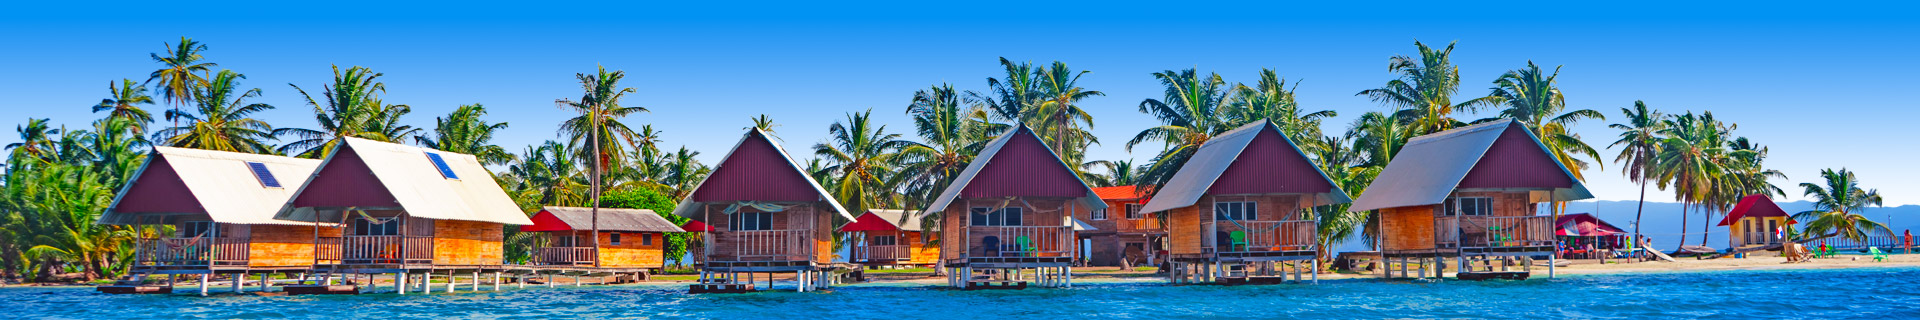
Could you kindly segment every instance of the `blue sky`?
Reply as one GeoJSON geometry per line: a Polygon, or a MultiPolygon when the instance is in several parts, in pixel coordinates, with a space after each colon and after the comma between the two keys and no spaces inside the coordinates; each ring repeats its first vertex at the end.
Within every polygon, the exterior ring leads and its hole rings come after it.
{"type": "MultiPolygon", "coordinates": [[[[827,125],[851,112],[871,109],[890,131],[911,135],[903,109],[914,91],[944,82],[964,90],[983,90],[986,77],[998,76],[997,57],[1041,63],[1059,60],[1089,73],[1080,84],[1107,93],[1083,103],[1095,115],[1095,159],[1147,159],[1155,150],[1126,150],[1122,144],[1135,133],[1158,122],[1136,110],[1141,100],[1162,95],[1152,71],[1192,68],[1220,73],[1230,82],[1252,82],[1259,68],[1273,68],[1298,86],[1303,106],[1340,112],[1324,129],[1341,133],[1358,114],[1387,109],[1353,93],[1392,79],[1385,69],[1388,56],[1415,54],[1414,39],[1437,45],[1459,40],[1453,61],[1462,68],[1462,97],[1484,95],[1494,78],[1531,60],[1547,66],[1564,65],[1559,83],[1573,107],[1594,109],[1613,117],[1638,99],[1669,113],[1706,110],[1740,126],[1736,133],[1772,148],[1768,165],[1788,173],[1789,200],[1800,199],[1796,183],[1816,180],[1819,168],[1851,168],[1887,196],[1888,204],[1920,204],[1920,172],[1905,165],[1916,153],[1900,143],[1916,136],[1908,123],[1920,115],[1920,103],[1910,97],[1919,29],[1911,4],[1824,4],[1812,8],[1754,4],[1622,3],[1627,6],[1462,5],[1433,10],[1414,3],[1369,3],[1364,6],[1204,3],[1030,5],[1017,3],[780,5],[732,3],[722,8],[621,4],[554,6],[543,3],[416,5],[345,1],[316,5],[201,2],[191,11],[146,4],[9,4],[0,20],[8,48],[0,53],[0,124],[44,117],[78,129],[99,116],[87,108],[106,96],[108,82],[124,78],[142,79],[159,65],[146,56],[185,35],[209,44],[208,60],[249,76],[241,84],[266,90],[256,101],[279,107],[258,116],[279,126],[312,127],[312,111],[287,84],[316,90],[330,78],[330,65],[369,67],[385,74],[386,102],[412,105],[408,123],[425,127],[460,104],[480,103],[512,126],[495,141],[518,153],[523,146],[554,138],[557,123],[571,114],[551,106],[554,99],[580,96],[574,73],[592,72],[597,64],[629,73],[625,84],[640,90],[623,103],[653,110],[625,121],[663,129],[667,145],[692,147],[712,164],[756,114],[772,115],[788,149],[800,154],[825,138],[827,125]]],[[[1622,179],[1607,149],[1603,172],[1588,172],[1590,186],[1601,200],[1635,200],[1638,188],[1622,179]]],[[[1604,127],[1615,120],[1582,122],[1576,130],[1591,144],[1604,148],[1617,132],[1604,127]]],[[[1671,200],[1671,193],[1653,190],[1648,199],[1671,200]]],[[[6,133],[0,143],[18,141],[6,133]]]]}

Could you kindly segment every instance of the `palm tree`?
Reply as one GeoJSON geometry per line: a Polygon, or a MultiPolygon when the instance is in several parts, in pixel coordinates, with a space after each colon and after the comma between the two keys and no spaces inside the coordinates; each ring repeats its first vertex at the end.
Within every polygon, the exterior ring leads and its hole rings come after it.
{"type": "Polygon", "coordinates": [[[833,178],[836,188],[830,192],[849,210],[859,212],[872,208],[884,208],[893,204],[895,185],[888,183],[898,165],[899,159],[897,151],[908,146],[908,142],[900,140],[901,134],[887,133],[884,125],[875,126],[871,121],[871,110],[859,113],[849,113],[846,120],[836,122],[829,127],[829,143],[819,143],[812,147],[816,156],[823,158],[830,164],[826,170],[839,176],[833,178]]]}
{"type": "Polygon", "coordinates": [[[1652,110],[1642,101],[1636,100],[1633,108],[1621,108],[1622,113],[1626,118],[1624,123],[1611,124],[1609,127],[1620,130],[1619,138],[1608,147],[1623,147],[1614,162],[1623,162],[1625,166],[1623,173],[1633,182],[1640,184],[1640,198],[1634,222],[1635,239],[1639,238],[1640,222],[1643,218],[1646,189],[1649,181],[1653,179],[1657,169],[1656,156],[1660,151],[1661,140],[1658,134],[1665,129],[1662,119],[1666,116],[1656,110],[1652,110]]]}
{"type": "Polygon", "coordinates": [[[1137,184],[1139,172],[1144,171],[1145,167],[1138,167],[1134,165],[1132,160],[1099,160],[1085,163],[1081,166],[1083,171],[1090,171],[1097,167],[1105,170],[1105,174],[1091,174],[1092,179],[1088,179],[1088,183],[1097,187],[1127,186],[1137,184]]]}
{"type": "Polygon", "coordinates": [[[1890,232],[1889,228],[1881,223],[1870,220],[1859,212],[1864,210],[1869,206],[1881,206],[1883,198],[1875,189],[1862,190],[1858,185],[1859,181],[1853,172],[1843,168],[1837,171],[1825,168],[1820,172],[1826,184],[1800,183],[1805,195],[1813,199],[1813,209],[1792,215],[1793,220],[1807,222],[1801,234],[1810,239],[1836,235],[1846,239],[1862,241],[1873,231],[1890,232]]]}
{"type": "Polygon", "coordinates": [[[124,79],[118,88],[109,84],[110,97],[102,100],[99,104],[93,107],[93,112],[110,111],[108,118],[128,119],[129,123],[129,128],[138,134],[145,134],[147,125],[153,121],[152,115],[147,111],[137,106],[143,104],[150,105],[154,103],[153,98],[147,94],[148,88],[130,79],[124,79]]]}
{"type": "Polygon", "coordinates": [[[446,117],[436,118],[435,136],[430,139],[423,136],[415,136],[416,141],[423,146],[444,151],[475,155],[483,165],[507,164],[514,157],[501,146],[490,144],[490,140],[497,131],[507,128],[508,123],[488,123],[480,118],[487,113],[481,104],[461,105],[446,117]]]}
{"type": "Polygon", "coordinates": [[[1162,125],[1143,130],[1126,144],[1129,151],[1138,144],[1149,141],[1161,141],[1167,148],[1151,159],[1136,185],[1147,190],[1147,194],[1157,193],[1156,187],[1165,184],[1199,147],[1216,135],[1234,128],[1219,113],[1227,98],[1225,83],[1217,74],[1199,75],[1195,68],[1181,71],[1166,70],[1153,75],[1165,86],[1164,98],[1160,100],[1149,98],[1140,103],[1139,110],[1161,120],[1162,125]]]}
{"type": "MultiPolygon", "coordinates": [[[[1508,71],[1497,79],[1491,93],[1483,100],[1490,104],[1505,106],[1498,114],[1501,118],[1515,119],[1525,125],[1546,147],[1556,161],[1570,170],[1575,179],[1585,181],[1583,171],[1589,167],[1590,163],[1574,156],[1584,156],[1589,159],[1599,159],[1598,152],[1568,129],[1583,119],[1604,119],[1604,115],[1591,109],[1583,109],[1561,112],[1566,109],[1564,94],[1556,85],[1558,67],[1550,74],[1543,71],[1533,61],[1528,61],[1526,68],[1508,71]]],[[[1559,202],[1550,207],[1556,219],[1564,208],[1566,202],[1559,202]]]]}
{"type": "Polygon", "coordinates": [[[1032,110],[1033,121],[1028,121],[1029,125],[1037,126],[1037,130],[1048,133],[1045,137],[1056,154],[1067,154],[1070,149],[1080,149],[1089,143],[1098,143],[1097,139],[1087,130],[1093,128],[1093,117],[1078,105],[1080,101],[1093,96],[1104,96],[1103,92],[1083,89],[1077,85],[1077,79],[1091,71],[1074,72],[1062,62],[1056,61],[1049,67],[1043,67],[1035,73],[1040,88],[1038,95],[1043,98],[1032,110]]]}
{"type": "Polygon", "coordinates": [[[1002,56],[999,60],[1005,74],[1004,78],[987,78],[989,92],[985,93],[968,91],[966,97],[968,103],[982,106],[999,119],[1010,121],[1020,121],[1042,102],[1046,97],[1042,95],[1041,81],[1034,76],[1038,73],[1030,63],[1014,63],[1002,56]]]}
{"type": "Polygon", "coordinates": [[[160,82],[161,93],[166,102],[175,106],[174,111],[178,112],[178,107],[189,102],[199,87],[208,85],[208,80],[201,75],[211,73],[211,68],[219,66],[215,63],[203,62],[205,58],[199,53],[209,48],[204,44],[183,36],[177,44],[165,44],[168,55],[164,57],[157,53],[150,54],[151,59],[164,65],[163,68],[153,71],[146,83],[160,82]]]}
{"type": "Polygon", "coordinates": [[[1394,116],[1411,119],[1415,134],[1422,135],[1442,131],[1461,124],[1450,116],[1456,111],[1471,111],[1477,106],[1488,102],[1483,99],[1476,99],[1456,104],[1452,102],[1452,95],[1457,92],[1459,81],[1458,67],[1450,63],[1450,54],[1457,42],[1450,42],[1445,49],[1435,50],[1416,40],[1420,56],[1418,60],[1405,56],[1395,56],[1389,59],[1389,72],[1401,74],[1398,79],[1390,80],[1381,88],[1364,90],[1356,94],[1367,96],[1374,101],[1382,104],[1401,108],[1394,116]]]}
{"type": "Polygon", "coordinates": [[[55,152],[53,137],[60,134],[61,130],[51,128],[48,124],[50,118],[33,119],[29,118],[27,123],[19,126],[15,129],[21,142],[10,143],[4,147],[12,151],[16,158],[23,155],[30,156],[35,159],[52,159],[55,152]]]}
{"type": "Polygon", "coordinates": [[[619,104],[626,93],[638,92],[633,88],[621,88],[618,82],[624,78],[624,71],[607,71],[602,65],[595,74],[576,74],[584,92],[579,101],[565,103],[582,115],[563,121],[558,133],[569,140],[570,145],[575,146],[580,159],[596,159],[601,171],[612,165],[614,159],[626,158],[626,146],[634,145],[637,133],[619,120],[635,113],[649,112],[645,107],[624,107],[619,104]]]}
{"type": "Polygon", "coordinates": [[[690,195],[699,182],[705,179],[707,175],[711,172],[711,168],[699,162],[695,159],[700,153],[683,146],[672,154],[667,166],[666,177],[662,183],[671,187],[671,195],[677,199],[682,199],[690,195]]]}
{"type": "MultiPolygon", "coordinates": [[[[1339,137],[1323,137],[1312,145],[1316,146],[1309,154],[1337,187],[1352,197],[1358,197],[1382,170],[1383,166],[1370,166],[1365,158],[1368,153],[1363,145],[1339,137]]],[[[1334,204],[1320,206],[1311,210],[1317,229],[1318,258],[1324,261],[1331,259],[1330,250],[1336,243],[1352,238],[1357,232],[1365,242],[1372,243],[1378,236],[1377,229],[1367,227],[1375,225],[1374,216],[1371,212],[1350,212],[1351,204],[1334,204]]]]}
{"type": "Polygon", "coordinates": [[[1321,121],[1338,115],[1336,111],[1328,110],[1308,112],[1303,114],[1295,98],[1294,88],[1288,87],[1285,79],[1278,76],[1274,69],[1262,69],[1259,82],[1254,86],[1236,84],[1224,115],[1228,118],[1232,128],[1264,119],[1274,124],[1295,141],[1317,141],[1322,134],[1320,130],[1321,121]]]}
{"type": "Polygon", "coordinates": [[[385,105],[379,96],[385,92],[384,84],[377,80],[383,75],[364,67],[351,67],[344,72],[336,66],[332,66],[333,82],[323,88],[324,104],[297,85],[289,84],[304,97],[307,104],[313,107],[318,128],[313,129],[297,128],[283,128],[275,131],[274,135],[293,135],[297,139],[278,147],[277,152],[309,158],[323,158],[336,148],[339,138],[350,137],[397,143],[407,140],[420,130],[413,127],[399,124],[400,117],[410,112],[410,107],[403,105],[385,105]]]}
{"type": "Polygon", "coordinates": [[[274,130],[267,122],[248,117],[254,113],[275,108],[265,103],[248,103],[246,99],[259,96],[263,91],[258,88],[239,90],[239,79],[243,79],[244,75],[228,70],[221,70],[207,85],[194,94],[197,114],[170,110],[164,116],[169,120],[187,120],[186,125],[167,128],[156,133],[168,146],[233,152],[270,154],[274,152],[269,142],[274,139],[274,130]]]}
{"type": "MultiPolygon", "coordinates": [[[[1669,185],[1674,188],[1676,199],[1682,202],[1689,211],[1710,201],[1715,182],[1726,172],[1725,161],[1728,152],[1725,147],[1725,138],[1729,128],[1713,118],[1710,112],[1699,115],[1689,112],[1683,115],[1673,116],[1666,120],[1660,133],[1663,138],[1656,159],[1659,187],[1665,190],[1669,185]]],[[[1682,234],[1686,229],[1687,213],[1683,211],[1682,234]]],[[[1680,244],[1685,245],[1683,236],[1680,244]]]]}
{"type": "Polygon", "coordinates": [[[753,124],[751,128],[763,131],[770,135],[774,133],[774,128],[778,126],[767,114],[761,114],[756,117],[750,118],[753,124]]]}
{"type": "Polygon", "coordinates": [[[1351,140],[1353,144],[1353,150],[1363,154],[1364,165],[1384,168],[1415,134],[1416,127],[1409,125],[1410,119],[1398,118],[1378,112],[1369,112],[1357,118],[1346,133],[1345,138],[1351,140]]]}
{"type": "Polygon", "coordinates": [[[528,146],[516,164],[509,166],[508,172],[522,184],[518,188],[526,193],[527,198],[541,205],[579,205],[588,202],[583,194],[585,189],[578,171],[581,166],[574,162],[573,151],[566,145],[550,140],[538,146],[528,146]]]}

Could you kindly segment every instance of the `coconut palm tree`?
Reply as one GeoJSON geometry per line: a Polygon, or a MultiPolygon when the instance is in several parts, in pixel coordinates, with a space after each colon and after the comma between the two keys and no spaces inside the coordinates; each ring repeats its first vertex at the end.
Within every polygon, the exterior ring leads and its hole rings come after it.
{"type": "MultiPolygon", "coordinates": [[[[1322,120],[1337,116],[1337,112],[1330,110],[1323,110],[1303,113],[1295,98],[1294,87],[1288,87],[1285,79],[1277,76],[1277,72],[1272,69],[1262,69],[1259,80],[1254,87],[1243,84],[1235,84],[1228,105],[1231,106],[1222,112],[1233,128],[1260,120],[1268,120],[1295,141],[1318,141],[1321,136],[1320,125],[1322,120]]],[[[1298,87],[1298,81],[1293,86],[1298,87]]]]}
{"type": "Polygon", "coordinates": [[[413,127],[399,124],[400,117],[410,112],[410,106],[384,104],[380,97],[385,91],[385,86],[377,79],[384,74],[375,72],[368,68],[356,66],[343,71],[337,66],[332,66],[333,81],[323,88],[324,103],[296,85],[288,84],[301,94],[308,105],[313,107],[318,128],[283,128],[275,131],[273,135],[292,135],[296,139],[279,147],[277,152],[309,158],[323,158],[336,148],[339,138],[352,137],[396,143],[406,141],[420,130],[413,127]]]}
{"type": "Polygon", "coordinates": [[[1093,117],[1078,105],[1080,101],[1093,96],[1105,96],[1102,92],[1082,88],[1078,86],[1077,79],[1091,71],[1074,72],[1062,62],[1056,61],[1049,66],[1036,71],[1039,88],[1038,94],[1042,99],[1033,108],[1029,117],[1034,121],[1027,121],[1028,125],[1036,126],[1036,131],[1048,133],[1044,137],[1056,154],[1067,154],[1070,149],[1082,149],[1088,144],[1097,144],[1098,140],[1089,131],[1093,126],[1093,117]]]}
{"type": "Polygon", "coordinates": [[[1030,63],[1014,63],[1002,56],[999,60],[1005,74],[1004,78],[987,78],[989,92],[968,91],[965,98],[968,103],[981,106],[990,112],[996,118],[1008,121],[1020,121],[1047,98],[1042,92],[1040,81],[1035,75],[1039,74],[1030,63]]]}
{"type": "Polygon", "coordinates": [[[483,165],[493,165],[506,164],[512,161],[513,155],[501,146],[490,144],[491,139],[497,131],[507,128],[508,123],[488,123],[480,118],[487,113],[482,104],[460,105],[446,117],[436,118],[436,125],[434,129],[434,137],[416,136],[415,140],[423,146],[444,151],[475,155],[483,165]]]}
{"type": "Polygon", "coordinates": [[[162,96],[167,103],[175,106],[173,111],[177,112],[179,106],[189,103],[200,87],[208,85],[209,81],[203,75],[210,74],[213,67],[219,66],[215,63],[204,62],[205,57],[199,53],[209,48],[204,44],[183,36],[177,44],[165,44],[167,56],[162,56],[158,53],[150,54],[151,59],[164,65],[163,68],[153,71],[148,79],[143,85],[159,81],[162,96]]]}
{"type": "Polygon", "coordinates": [[[20,142],[10,143],[4,147],[12,151],[16,158],[22,155],[30,156],[34,159],[52,159],[55,153],[55,145],[53,137],[59,135],[62,130],[51,128],[48,123],[50,118],[33,119],[29,118],[27,123],[17,126],[16,130],[20,142]]]}
{"type": "Polygon", "coordinates": [[[1417,128],[1409,124],[1413,120],[1391,116],[1378,112],[1368,112],[1355,120],[1345,135],[1345,139],[1350,140],[1355,151],[1363,154],[1362,158],[1365,166],[1384,167],[1415,135],[1417,128]]]}
{"type": "Polygon", "coordinates": [[[1858,185],[1859,181],[1854,172],[1842,168],[1837,171],[1833,169],[1822,169],[1821,174],[1825,184],[1801,183],[1805,195],[1813,200],[1813,209],[1792,215],[1793,220],[1806,222],[1801,235],[1811,238],[1830,236],[1839,236],[1846,239],[1862,241],[1871,233],[1875,231],[1890,232],[1889,228],[1883,224],[1869,219],[1860,213],[1869,206],[1881,206],[1883,198],[1875,189],[1861,189],[1858,185]]]}
{"type": "Polygon", "coordinates": [[[859,113],[849,113],[844,121],[837,121],[829,127],[829,142],[816,144],[813,148],[815,155],[824,159],[829,165],[826,170],[835,174],[835,189],[831,191],[839,201],[851,211],[858,212],[873,208],[885,208],[893,205],[895,184],[888,183],[899,166],[900,159],[898,151],[908,146],[909,142],[900,139],[900,134],[887,133],[884,125],[875,126],[870,120],[871,110],[859,113]]]}
{"type": "Polygon", "coordinates": [[[586,203],[584,183],[578,168],[583,167],[577,163],[573,151],[568,145],[549,140],[539,146],[528,146],[524,154],[519,157],[518,162],[508,168],[511,175],[522,184],[518,189],[528,192],[528,198],[541,205],[580,205],[586,203]]]}
{"type": "Polygon", "coordinates": [[[152,114],[138,106],[154,104],[153,98],[148,95],[148,88],[130,79],[124,79],[117,88],[111,82],[109,86],[110,97],[102,100],[99,104],[93,107],[93,112],[110,111],[108,117],[128,120],[128,128],[138,134],[145,135],[147,126],[153,121],[152,114]]]}
{"type": "Polygon", "coordinates": [[[562,121],[559,131],[560,136],[568,138],[571,145],[575,147],[581,159],[599,158],[596,162],[602,171],[613,165],[615,159],[626,158],[627,147],[635,144],[637,133],[619,120],[627,116],[648,111],[645,107],[621,107],[620,102],[626,93],[638,92],[633,87],[622,88],[618,82],[624,78],[624,71],[607,71],[602,65],[595,74],[576,74],[584,92],[581,99],[565,104],[582,115],[562,121]]]}
{"type": "Polygon", "coordinates": [[[1149,195],[1156,193],[1155,186],[1164,185],[1181,168],[1197,149],[1214,136],[1233,128],[1219,112],[1228,97],[1225,83],[1217,74],[1199,75],[1195,68],[1181,71],[1167,70],[1153,74],[1165,88],[1164,97],[1160,99],[1149,98],[1140,103],[1139,110],[1152,116],[1161,121],[1162,125],[1143,130],[1127,143],[1128,151],[1143,142],[1154,141],[1162,142],[1167,147],[1146,164],[1146,170],[1141,173],[1137,186],[1146,189],[1149,195]]]}
{"type": "Polygon", "coordinates": [[[695,159],[700,153],[682,146],[672,155],[667,167],[666,176],[662,183],[671,187],[671,195],[677,199],[682,199],[690,195],[701,181],[705,179],[711,172],[711,168],[701,163],[695,159]]]}
{"type": "Polygon", "coordinates": [[[1640,197],[1634,222],[1635,239],[1639,238],[1640,223],[1643,219],[1646,188],[1649,182],[1655,178],[1658,167],[1655,161],[1661,144],[1659,132],[1665,129],[1663,120],[1665,115],[1656,110],[1652,110],[1642,101],[1636,100],[1633,108],[1621,108],[1622,115],[1626,118],[1624,123],[1611,124],[1609,127],[1620,130],[1619,138],[1608,147],[1622,147],[1614,162],[1623,162],[1625,167],[1622,171],[1631,181],[1640,185],[1640,197]]]}
{"type": "MultiPolygon", "coordinates": [[[[1676,199],[1685,205],[1687,211],[1709,203],[1715,183],[1726,171],[1726,161],[1728,151],[1725,147],[1725,138],[1730,128],[1724,124],[1714,119],[1710,112],[1699,115],[1689,112],[1682,115],[1672,116],[1665,120],[1664,129],[1660,131],[1662,138],[1659,152],[1654,160],[1658,167],[1658,185],[1663,189],[1672,186],[1676,199]]],[[[1687,212],[1683,211],[1682,234],[1686,232],[1687,212]]],[[[1684,236],[1679,244],[1684,246],[1684,236]]]]}
{"type": "Polygon", "coordinates": [[[1081,170],[1091,172],[1097,168],[1105,170],[1105,174],[1093,174],[1089,176],[1094,179],[1087,179],[1088,184],[1098,187],[1127,186],[1138,184],[1139,172],[1144,171],[1144,167],[1135,166],[1132,160],[1098,160],[1084,163],[1081,170]]]}
{"type": "Polygon", "coordinates": [[[1452,95],[1457,92],[1460,77],[1458,67],[1451,64],[1450,55],[1458,41],[1451,42],[1444,49],[1436,50],[1418,41],[1414,41],[1420,55],[1418,59],[1406,56],[1394,56],[1389,59],[1389,72],[1399,74],[1399,78],[1389,81],[1381,88],[1363,90],[1356,94],[1368,97],[1378,103],[1399,108],[1394,116],[1409,119],[1417,136],[1442,131],[1460,125],[1460,121],[1451,118],[1455,111],[1471,111],[1478,106],[1488,103],[1485,99],[1475,99],[1455,104],[1452,100],[1452,95]]]}
{"type": "MultiPolygon", "coordinates": [[[[1568,129],[1583,119],[1604,119],[1604,115],[1591,109],[1583,109],[1561,112],[1566,110],[1564,95],[1556,85],[1558,67],[1551,73],[1544,72],[1535,62],[1528,61],[1526,68],[1508,71],[1494,81],[1495,86],[1489,96],[1483,99],[1487,104],[1505,107],[1497,113],[1500,118],[1515,119],[1527,127],[1546,147],[1555,160],[1570,170],[1575,179],[1585,181],[1583,171],[1593,165],[1599,165],[1597,151],[1568,129]],[[1597,160],[1591,163],[1577,156],[1597,160]]],[[[1557,218],[1564,209],[1565,202],[1558,202],[1551,206],[1552,216],[1557,218]]],[[[1477,121],[1492,121],[1498,118],[1477,121]]]]}
{"type": "Polygon", "coordinates": [[[156,137],[164,137],[166,146],[247,153],[274,154],[270,141],[274,140],[274,129],[267,122],[248,117],[254,113],[275,108],[267,103],[247,103],[248,98],[258,97],[263,91],[258,88],[241,90],[239,81],[244,75],[228,70],[222,70],[204,87],[194,94],[197,111],[193,113],[170,110],[164,116],[169,120],[186,120],[184,125],[167,128],[156,132],[156,137]]]}
{"type": "MultiPolygon", "coordinates": [[[[1323,137],[1311,144],[1317,148],[1309,148],[1309,154],[1339,189],[1353,197],[1358,197],[1380,172],[1383,166],[1368,166],[1367,153],[1364,146],[1339,137],[1323,137]]],[[[1359,234],[1365,242],[1372,243],[1378,236],[1377,229],[1367,227],[1374,225],[1374,215],[1370,212],[1350,212],[1351,204],[1333,204],[1320,206],[1311,210],[1317,229],[1318,258],[1324,261],[1331,259],[1330,250],[1338,243],[1359,234]]]]}
{"type": "Polygon", "coordinates": [[[951,85],[944,84],[917,91],[905,111],[913,120],[916,135],[925,142],[907,141],[899,151],[901,161],[900,172],[906,179],[902,186],[909,196],[911,206],[928,201],[966,167],[972,160],[980,145],[990,139],[988,124],[974,119],[985,117],[986,111],[979,109],[970,109],[960,106],[960,97],[951,85]]]}

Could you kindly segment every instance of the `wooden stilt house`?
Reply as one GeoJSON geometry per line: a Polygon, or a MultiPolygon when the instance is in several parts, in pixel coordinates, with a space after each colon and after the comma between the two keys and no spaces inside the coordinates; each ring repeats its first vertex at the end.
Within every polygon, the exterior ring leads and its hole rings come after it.
{"type": "Polygon", "coordinates": [[[1757,194],[1744,197],[1717,225],[1728,227],[1729,241],[1729,248],[1738,249],[1757,246],[1768,246],[1782,243],[1785,238],[1785,230],[1792,227],[1794,223],[1789,215],[1767,196],[1757,194]]]}
{"type": "Polygon", "coordinates": [[[844,234],[852,234],[857,241],[851,251],[849,262],[870,267],[887,266],[930,266],[938,262],[940,248],[923,239],[921,218],[908,216],[906,210],[871,209],[856,217],[854,221],[840,227],[837,231],[844,234]]]}
{"type": "Polygon", "coordinates": [[[1531,259],[1552,259],[1556,247],[1551,216],[1542,215],[1541,203],[1588,199],[1593,197],[1580,181],[1547,151],[1546,147],[1520,122],[1504,119],[1412,138],[1349,209],[1355,212],[1377,210],[1382,258],[1388,262],[1386,277],[1439,277],[1445,268],[1424,268],[1448,263],[1462,279],[1525,278],[1530,274],[1531,259]],[[1513,271],[1516,261],[1522,270],[1513,271]]]}
{"type": "Polygon", "coordinates": [[[1167,232],[1158,213],[1141,210],[1148,201],[1144,190],[1132,186],[1094,187],[1093,189],[1108,206],[1099,210],[1087,210],[1076,213],[1076,218],[1088,224],[1092,231],[1078,232],[1077,236],[1085,240],[1088,247],[1086,261],[1089,266],[1125,266],[1156,265],[1162,262],[1156,253],[1163,248],[1167,232]]]}
{"type": "Polygon", "coordinates": [[[1219,134],[1201,146],[1142,210],[1153,212],[1167,212],[1171,278],[1175,282],[1271,283],[1283,281],[1288,273],[1301,282],[1303,274],[1317,280],[1317,226],[1310,211],[1316,207],[1350,202],[1348,196],[1303,152],[1273,124],[1263,120],[1219,134]]]}
{"type": "Polygon", "coordinates": [[[713,170],[676,208],[674,214],[701,222],[706,228],[700,252],[701,283],[692,286],[689,291],[697,293],[740,292],[771,289],[771,273],[795,273],[796,289],[803,292],[831,286],[831,273],[835,268],[832,242],[835,225],[855,219],[847,211],[774,141],[763,131],[751,128],[713,170]],[[761,280],[760,275],[765,273],[766,287],[756,287],[753,283],[761,280]]]}
{"type": "Polygon", "coordinates": [[[961,288],[1025,288],[1030,280],[1048,288],[1071,286],[1071,269],[1079,251],[1074,228],[1084,226],[1073,218],[1075,212],[1105,209],[1107,205],[1056,155],[1027,126],[1019,125],[986,144],[964,171],[931,203],[929,211],[943,210],[941,250],[947,253],[946,267],[951,268],[949,285],[961,288]]]}
{"type": "Polygon", "coordinates": [[[561,266],[569,268],[587,268],[613,270],[633,270],[641,272],[657,272],[664,267],[664,235],[670,232],[683,232],[680,228],[651,210],[639,209],[599,208],[598,229],[599,247],[595,246],[593,231],[594,225],[593,208],[548,206],[532,216],[533,225],[522,227],[519,231],[543,233],[545,245],[534,249],[530,263],[537,266],[561,266]]]}
{"type": "Polygon", "coordinates": [[[172,226],[172,233],[160,233],[161,228],[144,229],[137,241],[130,280],[99,288],[104,292],[171,291],[171,286],[145,286],[138,282],[148,275],[197,274],[201,276],[200,294],[206,294],[206,286],[213,274],[232,275],[236,280],[252,273],[264,277],[272,273],[297,273],[307,271],[314,262],[312,236],[317,233],[338,235],[340,229],[334,224],[319,225],[273,219],[274,213],[292,196],[304,177],[315,171],[321,161],[277,156],[167,147],[156,147],[96,223],[114,225],[172,226]]]}
{"type": "Polygon", "coordinates": [[[482,273],[492,273],[496,281],[505,267],[503,246],[505,225],[529,225],[533,223],[506,194],[493,177],[472,155],[355,138],[337,140],[337,147],[274,218],[318,224],[341,224],[344,229],[341,235],[315,234],[315,272],[323,274],[323,283],[342,276],[394,274],[400,292],[406,292],[408,282],[423,286],[438,273],[450,278],[470,274],[476,286],[482,273]]]}

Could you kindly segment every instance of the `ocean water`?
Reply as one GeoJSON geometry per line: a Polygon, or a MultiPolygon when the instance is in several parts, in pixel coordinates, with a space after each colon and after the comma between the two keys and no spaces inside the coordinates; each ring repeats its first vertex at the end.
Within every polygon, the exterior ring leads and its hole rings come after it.
{"type": "Polygon", "coordinates": [[[354,296],[260,296],[114,295],[96,294],[89,288],[0,288],[0,318],[70,319],[169,318],[282,318],[539,319],[565,317],[649,319],[717,318],[756,319],[1025,319],[1301,318],[1332,319],[1375,318],[1857,318],[1920,319],[1920,268],[1860,268],[1852,269],[1689,272],[1564,276],[1554,279],[1476,282],[1451,280],[1431,283],[1372,280],[1323,281],[1318,285],[1217,286],[1172,286],[1146,281],[1081,283],[1070,289],[1033,289],[1018,291],[958,291],[895,283],[845,285],[830,292],[774,292],[727,295],[685,295],[683,285],[656,284],[552,289],[543,288],[422,295],[369,294],[354,296]]]}

